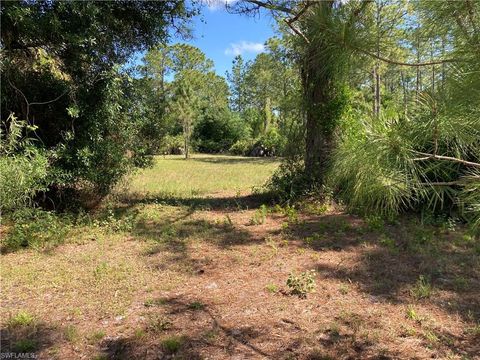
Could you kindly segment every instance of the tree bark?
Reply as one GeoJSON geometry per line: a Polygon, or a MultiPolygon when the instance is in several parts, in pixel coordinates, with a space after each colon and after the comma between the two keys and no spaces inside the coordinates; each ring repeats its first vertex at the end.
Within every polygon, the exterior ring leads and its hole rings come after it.
{"type": "Polygon", "coordinates": [[[327,71],[323,72],[310,60],[312,56],[307,56],[302,71],[302,79],[305,96],[307,102],[306,117],[306,135],[305,171],[312,184],[322,185],[329,167],[333,149],[335,145],[334,136],[334,132],[336,125],[336,114],[327,105],[333,101],[337,95],[332,76],[327,71]]]}

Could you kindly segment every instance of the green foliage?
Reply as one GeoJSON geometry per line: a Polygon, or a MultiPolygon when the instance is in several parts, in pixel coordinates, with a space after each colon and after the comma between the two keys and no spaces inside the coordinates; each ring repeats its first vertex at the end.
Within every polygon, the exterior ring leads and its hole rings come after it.
{"type": "Polygon", "coordinates": [[[245,156],[249,154],[252,148],[253,148],[256,141],[251,139],[242,139],[237,141],[229,148],[229,152],[234,155],[241,155],[245,156]]]}
{"type": "Polygon", "coordinates": [[[267,183],[266,188],[277,196],[282,201],[297,199],[312,192],[311,182],[307,173],[306,175],[303,161],[297,158],[288,159],[281,164],[267,183]]]}
{"type": "Polygon", "coordinates": [[[188,308],[195,311],[203,310],[205,307],[205,306],[202,302],[196,301],[194,301],[188,305],[188,308]]]}
{"type": "Polygon", "coordinates": [[[195,127],[193,137],[196,142],[198,151],[206,153],[224,152],[232,148],[234,144],[245,139],[249,136],[247,129],[239,116],[231,113],[227,108],[220,111],[213,109],[208,109],[198,121],[195,127]]]}
{"type": "Polygon", "coordinates": [[[34,131],[35,128],[27,125],[25,121],[20,121],[11,113],[7,120],[0,127],[0,212],[12,211],[33,204],[35,196],[42,191],[46,191],[48,185],[49,163],[45,152],[35,149],[32,145],[32,139],[25,137],[24,134],[30,131],[34,131]],[[4,134],[1,129],[2,127],[7,129],[4,134]]]}
{"type": "Polygon", "coordinates": [[[291,273],[288,278],[286,284],[290,290],[292,294],[296,295],[302,298],[306,298],[307,294],[315,291],[316,287],[315,279],[316,273],[314,270],[308,270],[303,272],[298,275],[291,273]]]}
{"type": "Polygon", "coordinates": [[[36,350],[37,346],[37,342],[35,340],[29,339],[21,339],[17,341],[13,344],[13,346],[14,350],[19,353],[30,353],[36,350]]]}
{"type": "Polygon", "coordinates": [[[184,341],[183,337],[173,336],[166,339],[164,339],[161,343],[162,347],[164,348],[167,353],[173,354],[179,351],[184,341]]]}
{"type": "Polygon", "coordinates": [[[11,217],[13,223],[2,242],[2,247],[8,251],[14,251],[23,248],[46,249],[54,247],[62,243],[65,239],[70,230],[71,222],[68,218],[59,216],[52,212],[33,208],[26,208],[15,212],[11,217]]]}
{"type": "Polygon", "coordinates": [[[266,290],[270,293],[274,293],[278,292],[278,286],[274,284],[267,284],[265,287],[266,290]]]}
{"type": "Polygon", "coordinates": [[[33,325],[35,321],[35,317],[31,314],[28,312],[24,311],[20,311],[15,315],[14,315],[8,319],[8,324],[7,322],[8,327],[13,327],[11,328],[20,327],[25,327],[33,325]]]}
{"type": "MultiPolygon", "coordinates": [[[[144,131],[147,127],[145,121],[137,116],[141,112],[136,108],[132,88],[132,82],[125,69],[113,64],[124,64],[132,54],[168,38],[167,27],[172,21],[178,21],[178,29],[184,32],[183,20],[193,15],[197,11],[181,2],[124,3],[32,2],[10,2],[1,4],[2,78],[1,118],[6,119],[9,112],[13,112],[30,124],[36,123],[34,147],[54,151],[49,159],[50,201],[59,206],[61,201],[68,197],[68,203],[80,198],[83,190],[91,191],[100,197],[108,193],[117,181],[134,166],[147,164],[148,148],[144,131]]],[[[38,155],[32,156],[37,163],[35,168],[40,169],[43,163],[38,155]]],[[[13,189],[23,199],[31,195],[21,195],[21,189],[13,189]]],[[[25,168],[18,160],[13,166],[25,168]]],[[[32,193],[37,184],[32,182],[32,193]]],[[[2,168],[10,164],[2,163],[2,168]]]]}
{"type": "Polygon", "coordinates": [[[425,298],[429,298],[432,294],[433,290],[433,288],[428,278],[423,275],[420,275],[415,285],[410,291],[411,296],[415,299],[417,300],[425,298]]]}
{"type": "Polygon", "coordinates": [[[259,225],[264,224],[265,221],[268,214],[268,207],[264,204],[262,204],[259,209],[256,210],[250,221],[250,224],[253,225],[259,225]]]}
{"type": "Polygon", "coordinates": [[[159,153],[167,155],[170,154],[182,154],[183,152],[184,140],[182,135],[178,135],[174,136],[170,135],[166,135],[166,136],[162,138],[160,145],[158,149],[159,153]]]}

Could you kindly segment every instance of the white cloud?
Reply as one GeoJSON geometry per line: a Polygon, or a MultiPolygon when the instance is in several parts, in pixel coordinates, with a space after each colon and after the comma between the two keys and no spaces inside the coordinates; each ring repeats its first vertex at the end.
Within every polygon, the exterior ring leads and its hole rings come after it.
{"type": "Polygon", "coordinates": [[[210,11],[216,11],[226,7],[224,6],[226,5],[230,5],[236,2],[238,0],[206,0],[206,3],[210,11]]]}
{"type": "Polygon", "coordinates": [[[225,49],[225,51],[224,51],[226,55],[233,55],[235,56],[240,55],[246,52],[257,53],[259,53],[265,51],[265,47],[264,44],[260,43],[245,41],[241,41],[236,43],[231,43],[229,48],[225,49]]]}

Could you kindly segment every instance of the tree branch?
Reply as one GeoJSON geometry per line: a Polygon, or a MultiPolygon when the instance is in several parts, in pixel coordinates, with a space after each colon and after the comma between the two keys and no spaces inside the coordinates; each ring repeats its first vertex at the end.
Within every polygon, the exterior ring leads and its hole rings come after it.
{"type": "Polygon", "coordinates": [[[411,159],[414,161],[422,161],[426,160],[435,159],[450,161],[456,162],[467,166],[478,167],[480,168],[480,163],[473,162],[453,157],[448,156],[438,155],[414,151],[416,153],[423,156],[423,157],[411,159]]]}
{"type": "Polygon", "coordinates": [[[417,67],[436,65],[440,64],[456,62],[461,61],[461,59],[441,59],[433,61],[420,63],[410,63],[398,61],[386,58],[370,52],[366,50],[355,47],[352,49],[374,58],[390,64],[402,66],[417,67]]]}
{"type": "Polygon", "coordinates": [[[305,40],[307,44],[310,44],[310,40],[299,30],[291,23],[286,19],[284,19],[285,22],[290,29],[295,33],[301,37],[305,40]]]}

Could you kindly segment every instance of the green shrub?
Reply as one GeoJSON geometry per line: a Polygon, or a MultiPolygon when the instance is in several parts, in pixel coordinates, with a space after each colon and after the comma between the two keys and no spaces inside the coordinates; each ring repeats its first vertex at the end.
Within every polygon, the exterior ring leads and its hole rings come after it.
{"type": "Polygon", "coordinates": [[[255,141],[251,139],[242,139],[237,141],[229,148],[229,152],[234,155],[248,155],[255,143],[255,141]]]}
{"type": "Polygon", "coordinates": [[[183,152],[184,146],[184,139],[182,134],[181,134],[173,136],[169,135],[165,136],[162,140],[159,147],[159,152],[162,154],[180,154],[183,152]]]}
{"type": "Polygon", "coordinates": [[[27,248],[44,249],[56,246],[62,243],[70,230],[71,222],[67,217],[62,217],[52,212],[42,210],[35,208],[27,208],[15,212],[11,217],[13,224],[12,228],[8,232],[2,243],[2,247],[6,250],[13,251],[22,248],[27,248]]]}
{"type": "Polygon", "coordinates": [[[49,163],[45,153],[31,146],[32,140],[22,135],[37,128],[28,126],[26,122],[18,120],[12,113],[5,122],[0,127],[0,211],[2,213],[15,210],[32,204],[36,193],[47,190],[48,180],[49,163]],[[1,132],[2,127],[6,129],[5,133],[1,132]]]}
{"type": "Polygon", "coordinates": [[[32,150],[25,154],[21,154],[13,156],[0,156],[0,209],[2,212],[14,210],[32,204],[34,196],[41,191],[45,191],[47,187],[48,161],[46,157],[41,152],[32,150]]]}

